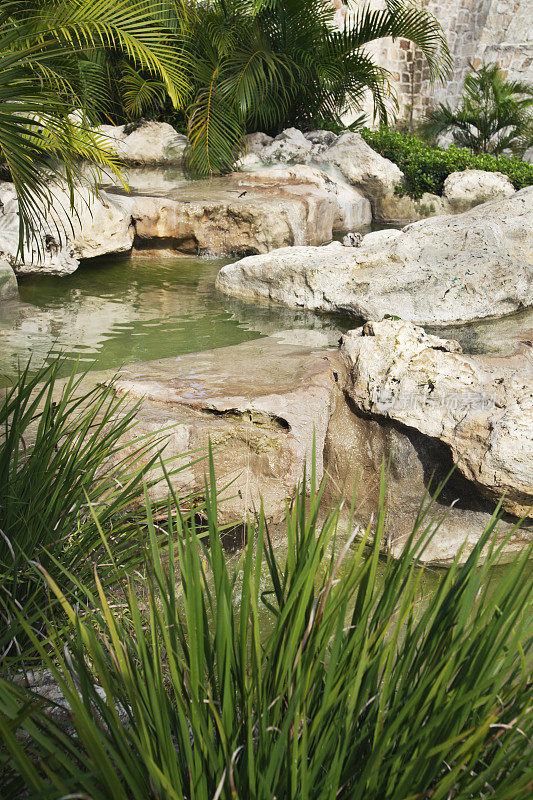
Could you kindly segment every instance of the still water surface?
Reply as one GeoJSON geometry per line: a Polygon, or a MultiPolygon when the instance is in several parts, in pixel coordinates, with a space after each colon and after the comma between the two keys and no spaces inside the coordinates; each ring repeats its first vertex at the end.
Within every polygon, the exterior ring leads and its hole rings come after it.
{"type": "Polygon", "coordinates": [[[93,369],[117,369],[127,362],[150,360],[232,345],[290,328],[302,328],[323,331],[331,344],[335,344],[342,332],[354,326],[353,320],[288,309],[278,306],[246,304],[218,293],[215,289],[215,279],[219,269],[231,259],[207,259],[184,256],[168,258],[144,258],[104,259],[85,264],[74,274],[65,278],[45,277],[22,279],[19,283],[20,299],[0,304],[0,379],[5,384],[16,372],[18,363],[25,364],[30,356],[35,369],[62,352],[71,366],[79,359],[81,367],[93,369]]]}
{"type": "MultiPolygon", "coordinates": [[[[25,364],[30,357],[35,370],[59,353],[65,354],[68,369],[78,360],[85,369],[119,369],[124,363],[168,357],[235,344],[288,329],[299,328],[324,332],[330,344],[335,345],[343,332],[362,323],[352,318],[289,309],[275,304],[245,303],[215,291],[215,279],[219,269],[232,259],[210,259],[186,256],[153,258],[135,256],[131,258],[107,258],[88,262],[70,277],[32,277],[19,281],[20,299],[0,303],[0,383],[4,385],[16,374],[18,364],[25,364]]],[[[533,312],[529,310],[503,319],[432,331],[442,336],[458,339],[466,352],[501,354],[513,353],[519,341],[530,340],[533,312]]]]}

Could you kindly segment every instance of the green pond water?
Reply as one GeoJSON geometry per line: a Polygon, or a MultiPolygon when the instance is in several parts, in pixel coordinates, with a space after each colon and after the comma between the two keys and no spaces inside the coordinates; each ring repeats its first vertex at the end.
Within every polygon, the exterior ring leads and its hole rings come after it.
{"type": "MultiPolygon", "coordinates": [[[[168,357],[231,345],[288,329],[299,328],[325,333],[327,342],[334,346],[343,332],[361,323],[354,319],[285,308],[274,304],[248,304],[215,291],[215,278],[220,268],[231,260],[179,256],[155,258],[135,256],[131,258],[108,258],[87,262],[69,277],[26,277],[19,281],[20,299],[0,303],[0,383],[5,386],[16,373],[19,364],[25,364],[30,357],[35,370],[61,352],[66,358],[66,370],[78,361],[84,369],[119,369],[124,363],[168,357]]],[[[519,341],[530,340],[533,314],[528,311],[499,320],[460,326],[434,332],[458,339],[466,352],[507,354],[515,350],[519,341]]]]}
{"type": "Polygon", "coordinates": [[[16,373],[18,364],[25,364],[30,356],[35,369],[61,352],[66,358],[66,368],[78,362],[85,369],[117,369],[129,362],[150,360],[232,345],[290,328],[302,328],[325,332],[328,342],[335,344],[342,332],[353,326],[353,321],[280,307],[244,304],[215,291],[215,280],[218,270],[231,260],[181,257],[102,259],[82,265],[73,275],[66,277],[30,277],[19,280],[20,299],[0,304],[0,379],[5,385],[16,373]]]}

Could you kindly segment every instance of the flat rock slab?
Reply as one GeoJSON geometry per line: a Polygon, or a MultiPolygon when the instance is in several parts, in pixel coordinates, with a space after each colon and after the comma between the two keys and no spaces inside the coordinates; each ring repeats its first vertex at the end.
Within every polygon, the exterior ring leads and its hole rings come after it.
{"type": "MultiPolygon", "coordinates": [[[[156,361],[134,364],[120,372],[116,383],[117,391],[141,402],[137,414],[138,423],[131,436],[156,434],[164,428],[165,459],[178,459],[169,463],[184,467],[171,478],[180,495],[203,490],[207,464],[205,458],[208,441],[212,441],[218,488],[223,489],[220,508],[222,522],[237,523],[260,508],[261,497],[268,518],[277,522],[284,517],[286,501],[294,496],[297,485],[302,481],[306,460],[310,465],[315,437],[317,476],[322,477],[322,457],[329,420],[338,400],[343,400],[341,388],[345,381],[345,365],[338,351],[318,348],[312,344],[304,346],[287,333],[226,348],[156,361]]],[[[162,482],[154,486],[154,498],[166,494],[166,484],[162,482]]]]}
{"type": "Polygon", "coordinates": [[[345,247],[335,242],[325,248],[297,247],[245,258],[222,269],[217,279],[217,287],[226,293],[245,298],[264,298],[295,307],[346,313],[367,320],[392,315],[423,325],[449,325],[505,315],[530,306],[533,300],[533,187],[528,187],[510,197],[491,201],[457,216],[443,216],[414,223],[401,230],[386,230],[366,234],[359,247],[345,247]]]}
{"type": "Polygon", "coordinates": [[[169,183],[165,186],[160,179],[155,180],[152,191],[144,178],[143,188],[134,199],[131,212],[136,232],[135,246],[139,249],[153,249],[157,247],[185,252],[218,255],[264,253],[276,248],[302,244],[318,245],[331,240],[334,231],[366,227],[371,221],[370,203],[355,190],[330,178],[319,170],[304,165],[290,168],[233,174],[209,180],[169,183]]]}
{"type": "Polygon", "coordinates": [[[533,515],[533,363],[529,347],[507,359],[464,355],[457,342],[426,334],[422,329],[401,321],[386,320],[381,322],[372,322],[343,336],[342,347],[350,368],[348,393],[358,412],[400,423],[446,445],[457,468],[485,496],[496,502],[504,495],[503,507],[514,516],[533,515]]]}

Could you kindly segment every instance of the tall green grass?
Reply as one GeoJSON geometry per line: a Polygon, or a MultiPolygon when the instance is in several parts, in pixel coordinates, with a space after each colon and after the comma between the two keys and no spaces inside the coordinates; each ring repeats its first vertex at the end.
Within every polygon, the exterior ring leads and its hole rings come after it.
{"type": "Polygon", "coordinates": [[[16,656],[23,643],[19,641],[13,611],[14,607],[37,624],[50,595],[49,588],[35,565],[39,563],[52,577],[72,570],[84,582],[91,582],[95,563],[106,573],[107,546],[113,549],[116,566],[105,574],[115,579],[119,568],[131,567],[140,558],[138,518],[131,513],[136,500],[142,499],[142,485],[148,471],[159,457],[162,441],[136,438],[134,430],[136,406],[115,395],[112,385],[95,385],[85,389],[84,374],[73,372],[69,378],[60,380],[65,362],[60,358],[32,374],[28,364],[0,401],[0,624],[0,657],[16,656]],[[98,525],[90,510],[91,506],[98,511],[98,525]],[[105,546],[99,528],[105,532],[107,541],[105,546]]]}
{"type": "Polygon", "coordinates": [[[94,592],[69,575],[45,574],[50,590],[62,605],[69,624],[62,630],[50,622],[46,641],[26,626],[26,634],[45,666],[52,671],[71,709],[65,720],[55,717],[36,691],[4,678],[0,683],[2,797],[15,799],[24,790],[31,798],[158,799],[322,800],[336,798],[375,800],[525,799],[532,789],[532,579],[525,566],[531,547],[502,570],[495,585],[490,574],[500,555],[494,539],[497,513],[462,567],[457,558],[429,599],[421,601],[419,557],[435,529],[427,514],[421,514],[400,559],[379,565],[384,577],[377,579],[385,516],[383,485],[372,545],[368,529],[361,541],[339,536],[337,508],[321,520],[322,488],[297,497],[287,516],[287,551],[281,559],[273,547],[263,513],[247,529],[247,542],[238,560],[228,557],[221,544],[215,491],[207,492],[207,531],[198,531],[194,515],[173,514],[169,505],[167,547],[162,549],[146,498],[146,520],[150,535],[145,585],[128,579],[123,603],[118,609],[102,584],[103,570],[96,567],[94,592]],[[74,579],[80,608],[68,600],[74,579]],[[260,625],[266,613],[270,624],[260,625]]]}

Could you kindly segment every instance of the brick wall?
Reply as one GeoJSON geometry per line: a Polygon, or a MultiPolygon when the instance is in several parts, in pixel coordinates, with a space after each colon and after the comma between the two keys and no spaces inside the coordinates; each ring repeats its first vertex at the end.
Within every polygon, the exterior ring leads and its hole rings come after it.
{"type": "MultiPolygon", "coordinates": [[[[399,119],[411,123],[424,114],[425,110],[439,102],[445,101],[455,104],[460,96],[465,75],[471,63],[477,66],[484,60],[491,63],[498,62],[510,78],[523,80],[533,84],[533,0],[418,0],[419,4],[433,13],[441,24],[447,38],[454,61],[453,75],[444,85],[440,82],[430,85],[428,70],[421,53],[406,40],[385,40],[369,47],[378,62],[391,72],[391,82],[400,102],[399,119]]],[[[346,12],[341,0],[332,0],[335,7],[337,25],[342,26],[346,12]]],[[[377,8],[385,6],[383,0],[370,0],[372,6],[377,8]]],[[[365,109],[370,112],[370,102],[365,109]]]]}

